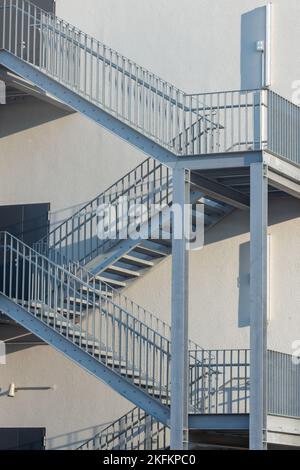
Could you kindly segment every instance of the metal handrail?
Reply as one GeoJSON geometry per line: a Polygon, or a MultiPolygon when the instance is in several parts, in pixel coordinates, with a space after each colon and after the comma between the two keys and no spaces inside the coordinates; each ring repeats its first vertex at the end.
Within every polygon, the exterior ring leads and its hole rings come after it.
{"type": "Polygon", "coordinates": [[[136,63],[60,18],[44,11],[26,0],[0,0],[0,12],[2,23],[2,33],[0,37],[0,48],[8,51],[109,113],[178,156],[235,151],[261,150],[266,149],[299,165],[300,134],[298,130],[300,121],[300,107],[294,104],[270,90],[236,90],[217,92],[187,94],[136,63]]]}
{"type": "Polygon", "coordinates": [[[198,409],[204,414],[222,414],[230,412],[232,414],[241,414],[249,412],[249,391],[250,363],[250,351],[246,349],[229,349],[227,350],[207,350],[190,352],[189,378],[191,403],[194,402],[198,409]],[[237,386],[233,389],[232,384],[233,377],[237,377],[237,386]],[[240,386],[244,380],[248,386],[240,386]],[[227,383],[232,385],[228,387],[223,386],[227,383]]]}
{"type": "MultiPolygon", "coordinates": [[[[112,298],[101,293],[95,283],[95,279],[91,280],[83,276],[79,277],[72,270],[57,264],[42,254],[37,252],[7,232],[0,232],[1,267],[0,272],[0,292],[7,296],[45,324],[88,352],[94,357],[155,397],[168,404],[170,395],[170,363],[171,347],[170,340],[137,318],[112,298]]],[[[197,348],[194,343],[190,342],[193,348],[197,348]]]]}
{"type": "Polygon", "coordinates": [[[0,47],[15,55],[91,102],[162,146],[177,155],[206,153],[224,151],[239,142],[248,141],[250,146],[260,145],[255,136],[254,107],[260,105],[260,91],[233,91],[221,93],[188,95],[171,84],[149,71],[60,18],[44,11],[26,0],[0,0],[0,4],[4,7],[2,11],[3,34],[0,38],[0,47]],[[236,125],[240,127],[241,135],[234,130],[236,125]]]}
{"type": "MultiPolygon", "coordinates": [[[[171,339],[171,326],[162,320],[153,313],[142,307],[127,296],[105,282],[101,280],[99,282],[100,286],[99,291],[103,292],[103,296],[107,296],[111,293],[111,301],[117,306],[124,308],[130,315],[157,332],[162,336],[170,341],[171,339]]],[[[81,279],[88,283],[94,279],[94,275],[91,273],[83,266],[78,263],[70,262],[68,264],[68,269],[81,279]]],[[[206,361],[206,353],[204,352],[202,358],[199,357],[200,351],[204,351],[204,349],[196,343],[189,339],[188,342],[190,361],[194,360],[199,364],[206,361]]]]}
{"type": "Polygon", "coordinates": [[[31,314],[69,340],[88,351],[95,359],[103,363],[117,372],[158,399],[163,399],[167,403],[169,399],[169,383],[170,341],[133,316],[123,308],[117,305],[107,297],[99,296],[99,292],[91,282],[87,283],[77,277],[65,268],[54,263],[42,255],[36,252],[22,242],[6,232],[0,232],[0,244],[2,264],[0,291],[23,307],[31,314]],[[72,297],[76,298],[78,306],[70,301],[72,297]]]}
{"type": "MultiPolygon", "coordinates": [[[[226,350],[218,349],[219,350],[190,351],[190,378],[196,376],[202,376],[202,381],[196,381],[197,385],[193,389],[193,382],[190,381],[190,404],[197,399],[198,414],[249,414],[250,386],[250,349],[230,349],[226,350]],[[207,363],[201,361],[204,353],[207,363]],[[205,373],[209,366],[212,373],[205,373]]],[[[154,445],[154,447],[145,447],[146,414],[140,408],[136,408],[112,423],[79,447],[79,450],[143,449],[148,448],[154,450],[161,448],[166,448],[169,444],[169,436],[167,427],[161,424],[159,431],[163,438],[159,441],[151,441],[151,432],[155,438],[159,432],[150,423],[158,423],[153,420],[148,423],[148,446],[154,445]],[[155,444],[160,442],[160,447],[155,444]]],[[[267,407],[267,414],[292,418],[300,418],[300,363],[298,357],[272,350],[267,350],[267,356],[268,360],[267,377],[268,402],[267,407]]]]}

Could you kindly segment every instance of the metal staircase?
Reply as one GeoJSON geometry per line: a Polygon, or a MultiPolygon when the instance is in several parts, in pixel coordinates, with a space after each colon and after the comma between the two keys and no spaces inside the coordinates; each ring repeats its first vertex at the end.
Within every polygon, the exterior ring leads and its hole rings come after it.
{"type": "MultiPolygon", "coordinates": [[[[190,351],[189,371],[190,395],[190,404],[194,404],[202,415],[216,415],[235,414],[239,415],[249,413],[250,369],[250,350],[200,350],[190,351]]],[[[80,446],[77,450],[160,450],[168,448],[170,443],[170,437],[168,427],[158,422],[139,408],[134,408],[126,414],[112,423],[80,446]]]]}
{"type": "Polygon", "coordinates": [[[259,113],[263,105],[262,91],[235,91],[206,94],[187,94],[144,68],[65,21],[46,12],[25,0],[0,0],[0,65],[35,85],[43,94],[47,93],[71,108],[81,113],[154,158],[162,162],[174,162],[178,156],[231,151],[256,150],[262,147],[264,137],[255,133],[255,114],[259,113]]]}
{"type": "MultiPolygon", "coordinates": [[[[170,328],[119,292],[171,253],[171,236],[172,177],[170,169],[162,164],[172,164],[181,156],[237,150],[256,150],[262,146],[262,137],[255,135],[255,112],[262,108],[262,91],[231,92],[188,95],[65,21],[46,12],[25,0],[0,0],[0,65],[33,84],[36,90],[49,95],[89,118],[153,158],[145,161],[59,226],[33,250],[8,233],[0,233],[1,266],[0,292],[0,310],[115,390],[138,407],[118,422],[116,433],[106,429],[106,438],[100,437],[99,446],[114,447],[146,447],[165,445],[170,412],[170,328]],[[147,236],[133,238],[130,226],[118,211],[120,198],[126,198],[126,205],[137,202],[143,207],[139,231],[147,236]],[[115,236],[99,237],[99,207],[108,204],[116,210],[106,222],[107,227],[115,229],[115,236]],[[158,212],[152,212],[152,205],[159,204],[158,212]]],[[[190,368],[201,372],[190,376],[190,407],[193,412],[203,412],[203,381],[215,373],[213,369],[202,366],[206,354],[198,346],[190,344],[190,368]]],[[[205,228],[210,228],[231,210],[229,206],[206,198],[197,188],[191,191],[191,200],[194,205],[200,200],[205,206],[205,228]]]]}
{"type": "MultiPolygon", "coordinates": [[[[35,249],[59,264],[66,264],[70,262],[77,262],[91,272],[95,277],[97,282],[104,282],[117,289],[121,290],[134,280],[138,279],[165,258],[172,253],[171,240],[172,236],[171,219],[172,197],[172,173],[169,168],[149,158],[125,175],[105,191],[81,208],[77,212],[54,229],[43,239],[35,245],[35,249]],[[133,238],[132,220],[135,224],[138,218],[138,232],[133,238]],[[102,223],[104,211],[107,219],[102,223]]],[[[191,201],[193,205],[192,222],[193,228],[200,218],[196,204],[204,204],[204,226],[207,231],[229,213],[232,209],[229,205],[214,201],[204,197],[199,191],[192,189],[191,194],[191,201]]]]}

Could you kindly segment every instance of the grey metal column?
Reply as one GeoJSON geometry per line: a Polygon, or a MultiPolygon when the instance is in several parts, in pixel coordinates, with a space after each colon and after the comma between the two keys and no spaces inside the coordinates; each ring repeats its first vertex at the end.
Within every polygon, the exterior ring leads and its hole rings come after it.
{"type": "Polygon", "coordinates": [[[172,244],[172,290],[171,353],[171,418],[170,422],[171,428],[171,450],[182,450],[188,448],[188,279],[189,275],[188,270],[188,265],[189,253],[186,247],[186,243],[184,231],[185,209],[185,204],[189,204],[190,191],[189,176],[189,172],[183,169],[173,169],[173,202],[172,209],[178,214],[178,207],[182,208],[180,217],[181,219],[181,227],[173,227],[172,244]]]}
{"type": "Polygon", "coordinates": [[[0,105],[5,105],[6,103],[6,83],[4,81],[0,80],[0,105]]]}
{"type": "Polygon", "coordinates": [[[267,289],[267,238],[268,216],[268,188],[267,169],[263,163],[251,164],[250,176],[251,182],[250,232],[250,311],[251,317],[250,346],[251,350],[250,383],[250,449],[255,450],[262,450],[266,448],[267,408],[267,289]]]}

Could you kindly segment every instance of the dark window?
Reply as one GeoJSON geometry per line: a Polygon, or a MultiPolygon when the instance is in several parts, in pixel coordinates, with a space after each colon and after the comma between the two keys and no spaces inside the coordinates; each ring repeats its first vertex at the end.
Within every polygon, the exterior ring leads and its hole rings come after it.
{"type": "Polygon", "coordinates": [[[45,450],[45,442],[46,428],[0,428],[0,450],[45,450]]]}
{"type": "Polygon", "coordinates": [[[49,227],[48,214],[50,208],[50,204],[47,203],[43,204],[14,205],[8,206],[0,206],[0,231],[6,231],[17,237],[30,246],[35,242],[47,235],[49,227]]]}

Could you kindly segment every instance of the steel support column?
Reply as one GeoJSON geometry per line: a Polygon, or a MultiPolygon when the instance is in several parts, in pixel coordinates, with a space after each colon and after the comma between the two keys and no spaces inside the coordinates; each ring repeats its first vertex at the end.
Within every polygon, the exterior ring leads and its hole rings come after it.
{"type": "Polygon", "coordinates": [[[189,172],[183,169],[173,169],[173,214],[172,265],[172,290],[171,355],[171,418],[170,422],[171,430],[171,450],[182,450],[188,448],[188,262],[189,254],[186,245],[185,235],[184,231],[185,227],[185,220],[186,206],[189,202],[190,189],[189,176],[189,172]],[[175,227],[174,223],[182,225],[175,227]]]}
{"type": "Polygon", "coordinates": [[[267,238],[268,216],[268,182],[265,165],[258,163],[251,164],[250,178],[251,182],[250,221],[250,304],[251,323],[250,340],[251,355],[250,378],[250,449],[255,450],[262,450],[266,448],[267,406],[267,293],[267,238]]]}

